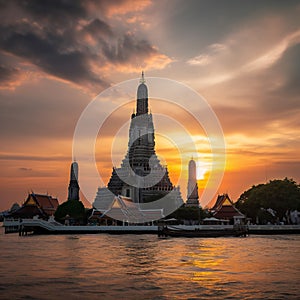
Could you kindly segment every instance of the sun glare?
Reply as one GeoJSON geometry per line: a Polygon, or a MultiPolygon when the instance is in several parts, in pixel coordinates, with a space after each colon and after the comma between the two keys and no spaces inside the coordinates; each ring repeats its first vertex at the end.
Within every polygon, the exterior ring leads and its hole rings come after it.
{"type": "Polygon", "coordinates": [[[197,180],[203,180],[205,177],[205,175],[208,171],[207,165],[206,167],[203,163],[199,162],[197,162],[196,165],[197,165],[196,174],[197,180]]]}

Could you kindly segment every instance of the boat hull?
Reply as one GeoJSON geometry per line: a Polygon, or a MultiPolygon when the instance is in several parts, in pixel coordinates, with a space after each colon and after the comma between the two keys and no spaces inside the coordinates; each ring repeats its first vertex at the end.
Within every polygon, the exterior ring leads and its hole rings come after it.
{"type": "Polygon", "coordinates": [[[212,229],[209,230],[201,229],[188,230],[184,229],[173,229],[166,227],[164,227],[159,229],[158,235],[161,237],[180,237],[195,238],[216,237],[232,237],[247,236],[248,232],[246,228],[234,229],[216,229],[218,230],[212,229]]]}

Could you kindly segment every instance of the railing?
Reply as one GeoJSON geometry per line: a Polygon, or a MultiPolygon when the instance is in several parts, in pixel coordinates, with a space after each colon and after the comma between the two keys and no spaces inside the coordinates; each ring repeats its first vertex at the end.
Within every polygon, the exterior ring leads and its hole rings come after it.
{"type": "Polygon", "coordinates": [[[278,230],[280,229],[285,230],[289,229],[293,230],[300,229],[300,225],[274,225],[270,224],[272,225],[248,225],[249,229],[266,230],[273,230],[271,229],[278,230]]]}
{"type": "MultiPolygon", "coordinates": [[[[74,232],[78,231],[89,232],[111,232],[118,231],[123,232],[138,231],[138,230],[146,232],[155,230],[159,227],[155,226],[136,225],[122,226],[66,226],[56,222],[53,218],[48,221],[36,218],[32,219],[22,219],[24,220],[8,218],[10,219],[4,219],[3,224],[5,228],[5,233],[13,233],[19,232],[23,230],[26,232],[35,229],[40,228],[50,232],[74,232]]],[[[300,233],[300,225],[247,225],[247,229],[249,229],[250,233],[255,231],[258,234],[275,234],[276,230],[280,235],[280,231],[285,232],[290,231],[290,233],[300,233]]],[[[174,226],[176,229],[189,230],[226,230],[226,229],[230,230],[234,229],[234,225],[168,225],[170,228],[174,226]]]]}
{"type": "Polygon", "coordinates": [[[5,228],[5,233],[14,233],[29,227],[40,227],[50,231],[54,231],[59,226],[64,226],[59,223],[53,220],[50,220],[50,222],[40,219],[36,218],[32,219],[17,219],[7,218],[3,220],[3,225],[5,228]]]}

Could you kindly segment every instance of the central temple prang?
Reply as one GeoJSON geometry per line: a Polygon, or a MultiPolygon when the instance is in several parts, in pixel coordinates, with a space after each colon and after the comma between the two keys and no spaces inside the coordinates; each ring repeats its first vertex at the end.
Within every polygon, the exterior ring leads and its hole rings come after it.
{"type": "Polygon", "coordinates": [[[134,203],[148,203],[159,199],[165,196],[172,191],[175,191],[176,199],[172,199],[180,205],[183,203],[179,189],[173,185],[170,179],[167,167],[161,165],[160,161],[157,156],[155,150],[155,138],[152,114],[148,110],[148,89],[145,83],[144,73],[142,71],[142,76],[137,90],[136,113],[131,114],[131,121],[129,131],[129,139],[127,152],[119,168],[113,168],[111,177],[106,188],[99,188],[94,203],[94,207],[103,207],[104,210],[112,200],[113,195],[119,196],[119,195],[130,198],[134,203]]]}

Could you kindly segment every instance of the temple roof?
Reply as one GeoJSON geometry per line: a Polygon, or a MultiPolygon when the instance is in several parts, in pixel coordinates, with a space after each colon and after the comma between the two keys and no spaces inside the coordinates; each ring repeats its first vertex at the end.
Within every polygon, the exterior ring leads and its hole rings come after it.
{"type": "Polygon", "coordinates": [[[111,204],[109,209],[105,211],[101,217],[108,216],[115,219],[120,220],[128,221],[129,222],[142,223],[160,219],[164,217],[163,213],[163,209],[153,209],[141,210],[138,203],[133,202],[130,198],[119,195],[114,198],[111,204]]]}
{"type": "Polygon", "coordinates": [[[53,198],[52,196],[48,195],[37,194],[31,193],[33,194],[29,194],[35,198],[41,208],[45,210],[46,209],[56,210],[59,204],[57,198],[53,198]]]}
{"type": "Polygon", "coordinates": [[[57,199],[49,195],[40,194],[36,194],[32,192],[31,194],[28,194],[28,196],[21,208],[12,213],[13,216],[18,217],[25,217],[30,218],[36,215],[40,215],[41,216],[46,217],[50,216],[54,214],[59,204],[57,199]]]}
{"type": "Polygon", "coordinates": [[[9,215],[13,216],[15,218],[32,218],[37,215],[42,216],[44,217],[45,215],[41,209],[36,206],[23,206],[9,215]]]}
{"type": "Polygon", "coordinates": [[[212,212],[214,217],[222,219],[230,219],[236,216],[244,217],[242,216],[244,216],[234,205],[234,204],[227,194],[222,194],[224,195],[218,195],[218,197],[214,205],[211,209],[212,212]]]}

